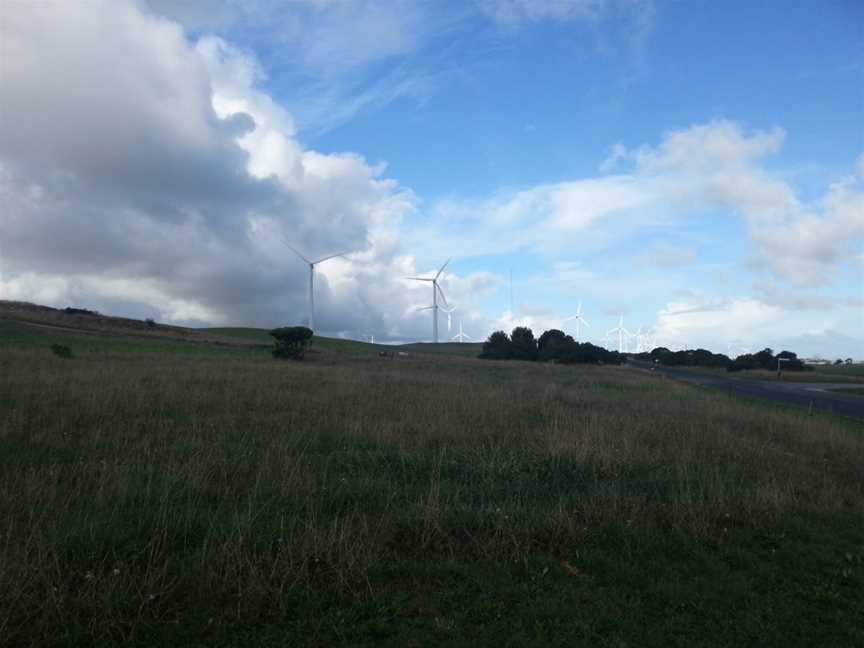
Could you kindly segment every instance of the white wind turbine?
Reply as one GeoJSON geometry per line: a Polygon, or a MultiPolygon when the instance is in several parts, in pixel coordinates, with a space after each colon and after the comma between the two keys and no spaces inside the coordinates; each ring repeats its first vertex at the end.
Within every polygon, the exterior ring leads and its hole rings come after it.
{"type": "Polygon", "coordinates": [[[462,320],[460,318],[459,327],[459,333],[450,339],[457,340],[461,343],[464,343],[465,340],[471,340],[472,338],[463,332],[462,320]]]}
{"type": "Polygon", "coordinates": [[[408,277],[407,279],[421,281],[431,282],[433,293],[433,304],[420,310],[432,310],[433,318],[433,337],[434,343],[438,343],[438,321],[437,317],[439,308],[438,303],[438,299],[439,293],[445,305],[449,307],[443,291],[438,284],[438,280],[446,267],[452,259],[452,257],[441,266],[434,278],[408,277]]]}
{"type": "Polygon", "coordinates": [[[646,352],[646,347],[648,346],[649,336],[647,331],[643,332],[643,325],[640,325],[634,335],[635,343],[636,347],[635,352],[638,353],[646,352]]]}
{"type": "Polygon", "coordinates": [[[588,327],[591,325],[581,316],[581,308],[582,304],[581,299],[578,304],[576,314],[563,320],[565,322],[575,320],[576,322],[576,339],[579,340],[580,338],[580,325],[583,324],[588,327]]]}
{"type": "Polygon", "coordinates": [[[439,306],[439,310],[447,314],[447,330],[449,334],[451,332],[452,324],[452,313],[456,310],[455,306],[448,309],[439,306]]]}
{"type": "Polygon", "coordinates": [[[312,261],[308,259],[292,246],[285,241],[285,245],[290,249],[309,266],[308,312],[308,327],[314,331],[314,282],[315,266],[323,262],[336,257],[343,257],[348,253],[340,253],[331,255],[312,261]]]}
{"type": "Polygon", "coordinates": [[[606,335],[608,339],[609,334],[618,334],[618,353],[626,353],[626,336],[630,336],[632,334],[623,326],[623,315],[621,315],[619,319],[619,323],[617,327],[609,330],[606,335]]]}

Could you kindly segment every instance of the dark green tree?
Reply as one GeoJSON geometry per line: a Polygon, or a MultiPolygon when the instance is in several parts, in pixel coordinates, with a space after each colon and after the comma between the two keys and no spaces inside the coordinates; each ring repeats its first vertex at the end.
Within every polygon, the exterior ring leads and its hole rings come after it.
{"type": "Polygon", "coordinates": [[[532,361],[536,360],[538,355],[537,344],[531,329],[527,327],[515,327],[511,333],[512,359],[532,361]]]}
{"type": "Polygon", "coordinates": [[[543,333],[537,341],[538,357],[539,361],[546,361],[556,359],[558,352],[568,344],[573,344],[574,341],[572,337],[557,329],[551,329],[543,333]]]}
{"type": "Polygon", "coordinates": [[[283,327],[274,329],[269,333],[275,340],[275,347],[272,353],[274,358],[281,359],[287,359],[302,360],[308,347],[312,342],[313,332],[309,327],[299,326],[297,327],[283,327]]]}
{"type": "Polygon", "coordinates": [[[504,331],[494,331],[483,345],[481,353],[479,357],[485,359],[505,360],[512,358],[512,344],[510,339],[504,331]]]}

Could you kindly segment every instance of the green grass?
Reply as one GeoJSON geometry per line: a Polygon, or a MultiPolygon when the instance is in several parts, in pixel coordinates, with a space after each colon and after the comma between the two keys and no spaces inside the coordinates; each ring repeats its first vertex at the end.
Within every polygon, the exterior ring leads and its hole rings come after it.
{"type": "Polygon", "coordinates": [[[855,395],[860,396],[864,396],[864,388],[847,388],[842,388],[832,389],[828,391],[844,394],[855,395]]]}
{"type": "MultiPolygon", "coordinates": [[[[427,343],[418,343],[399,345],[370,344],[365,342],[328,338],[314,337],[314,345],[325,349],[351,353],[377,352],[382,350],[391,351],[402,351],[408,353],[416,353],[476,357],[482,349],[482,343],[457,343],[451,342],[435,344],[427,343]]],[[[266,329],[235,327],[225,328],[208,328],[200,330],[217,335],[227,337],[259,342],[266,344],[272,344],[273,340],[266,329]]]]}
{"type": "Polygon", "coordinates": [[[427,343],[418,343],[402,345],[398,349],[408,352],[459,356],[476,358],[480,353],[482,349],[482,343],[463,343],[448,342],[439,344],[427,343]]]}
{"type": "Polygon", "coordinates": [[[100,337],[0,323],[0,644],[19,646],[126,645],[218,646],[425,645],[613,646],[862,645],[864,638],[864,439],[860,423],[753,404],[625,369],[492,362],[419,352],[393,360],[380,359],[375,345],[320,339],[305,363],[275,362],[266,350],[128,337],[100,337]],[[75,357],[67,361],[53,356],[50,343],[70,345],[75,357]]]}
{"type": "MultiPolygon", "coordinates": [[[[864,384],[864,371],[856,365],[848,367],[837,368],[818,366],[812,371],[782,371],[780,380],[787,382],[864,384]]],[[[778,380],[776,371],[762,370],[747,370],[730,372],[723,368],[703,367],[673,366],[672,368],[742,380],[759,380],[774,381],[778,380]]]]}

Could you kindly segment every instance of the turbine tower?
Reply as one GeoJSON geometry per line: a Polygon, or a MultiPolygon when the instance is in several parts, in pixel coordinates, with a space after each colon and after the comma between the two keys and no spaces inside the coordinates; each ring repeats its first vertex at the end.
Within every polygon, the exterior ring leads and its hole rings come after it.
{"type": "Polygon", "coordinates": [[[579,340],[580,338],[580,325],[584,324],[590,328],[590,324],[581,316],[581,308],[582,304],[581,299],[578,304],[577,310],[576,314],[563,320],[565,322],[575,320],[576,322],[576,339],[579,340]]]}
{"type": "Polygon", "coordinates": [[[461,343],[464,343],[465,340],[471,340],[472,338],[463,332],[462,320],[460,318],[459,327],[459,333],[450,339],[457,340],[461,343]]]}
{"type": "Polygon", "coordinates": [[[315,266],[323,262],[336,257],[343,257],[348,253],[339,253],[323,257],[314,261],[309,260],[291,245],[286,242],[284,244],[309,266],[308,310],[308,327],[314,331],[314,280],[315,266]]]}
{"type": "Polygon", "coordinates": [[[625,336],[631,336],[631,333],[623,326],[623,315],[621,315],[619,319],[619,323],[617,327],[607,331],[607,337],[611,334],[617,334],[618,338],[618,353],[626,353],[625,336]]]}
{"type": "Polygon", "coordinates": [[[438,280],[446,267],[452,259],[452,257],[441,266],[434,278],[410,277],[406,279],[420,281],[431,282],[433,294],[433,304],[421,310],[432,309],[433,319],[433,337],[434,343],[438,343],[438,312],[439,308],[438,303],[438,298],[439,294],[445,306],[450,307],[443,292],[438,284],[438,280]]]}
{"type": "Polygon", "coordinates": [[[452,313],[456,310],[455,306],[448,309],[441,307],[439,310],[447,314],[447,327],[448,335],[451,331],[452,327],[452,313]]]}

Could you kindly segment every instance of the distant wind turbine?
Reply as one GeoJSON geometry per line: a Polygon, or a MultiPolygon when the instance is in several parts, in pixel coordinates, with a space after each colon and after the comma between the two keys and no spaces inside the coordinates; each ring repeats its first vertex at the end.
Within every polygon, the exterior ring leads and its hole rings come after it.
{"type": "Polygon", "coordinates": [[[286,242],[283,243],[290,249],[309,266],[308,312],[308,325],[310,329],[315,330],[314,321],[314,284],[315,266],[323,262],[336,257],[343,257],[348,253],[342,253],[334,254],[320,258],[314,261],[308,259],[292,246],[286,242]]]}
{"type": "Polygon", "coordinates": [[[464,343],[465,340],[471,340],[472,338],[463,332],[462,320],[460,318],[459,325],[459,334],[455,335],[450,339],[457,340],[461,343],[464,343]]]}
{"type": "Polygon", "coordinates": [[[626,353],[626,340],[625,336],[631,336],[630,332],[623,326],[623,315],[621,315],[619,319],[619,323],[617,327],[607,331],[607,337],[611,334],[618,334],[618,353],[626,353]]]}
{"type": "Polygon", "coordinates": [[[576,314],[563,320],[565,322],[575,320],[576,322],[576,339],[579,340],[580,338],[580,325],[584,324],[590,328],[590,324],[581,316],[581,308],[582,304],[581,299],[578,304],[577,310],[576,314]]]}
{"type": "Polygon", "coordinates": [[[452,313],[456,310],[455,306],[448,309],[441,307],[440,310],[447,314],[447,330],[449,334],[451,332],[452,324],[452,313]]]}
{"type": "Polygon", "coordinates": [[[433,294],[433,304],[421,310],[432,310],[433,318],[433,337],[434,343],[438,343],[438,312],[439,308],[438,303],[438,298],[439,294],[445,306],[449,307],[443,291],[438,284],[438,280],[446,267],[452,259],[451,257],[443,264],[436,274],[434,278],[410,277],[406,279],[420,281],[431,282],[433,294]]]}

